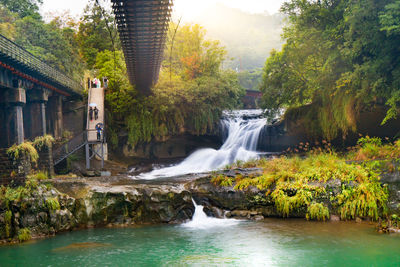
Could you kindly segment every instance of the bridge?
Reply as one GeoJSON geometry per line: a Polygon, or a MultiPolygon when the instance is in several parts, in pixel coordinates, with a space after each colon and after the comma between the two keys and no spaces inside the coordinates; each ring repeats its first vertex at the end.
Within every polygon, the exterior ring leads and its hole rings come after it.
{"type": "Polygon", "coordinates": [[[112,4],[125,57],[129,78],[132,85],[135,85],[137,90],[141,93],[147,95],[151,93],[151,87],[157,82],[161,65],[164,50],[165,42],[170,20],[173,2],[172,0],[112,0],[112,4]]]}
{"type": "Polygon", "coordinates": [[[10,40],[0,35],[0,125],[4,128],[0,130],[0,147],[8,147],[15,143],[21,144],[25,138],[30,139],[50,133],[57,139],[62,136],[63,126],[63,115],[62,106],[63,100],[67,99],[80,98],[83,87],[77,82],[43,62],[32,54],[10,40]]]}

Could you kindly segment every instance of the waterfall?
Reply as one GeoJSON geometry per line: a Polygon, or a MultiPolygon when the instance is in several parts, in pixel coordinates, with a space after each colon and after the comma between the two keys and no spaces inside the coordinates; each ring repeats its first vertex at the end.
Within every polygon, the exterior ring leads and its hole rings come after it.
{"type": "Polygon", "coordinates": [[[152,179],[164,177],[169,177],[193,173],[200,173],[220,169],[239,160],[244,161],[258,158],[260,154],[256,151],[259,136],[261,131],[266,124],[266,119],[262,118],[262,110],[236,110],[238,111],[225,112],[221,122],[222,132],[228,133],[226,139],[219,150],[208,148],[200,149],[191,154],[179,164],[174,166],[155,170],[131,177],[137,179],[152,179]]]}
{"type": "Polygon", "coordinates": [[[202,205],[197,205],[195,201],[192,198],[192,201],[195,207],[195,212],[193,216],[192,220],[186,223],[182,224],[183,227],[189,228],[200,229],[204,229],[214,227],[225,227],[235,225],[240,222],[239,220],[231,219],[221,219],[210,217],[209,217],[204,213],[202,205]]]}

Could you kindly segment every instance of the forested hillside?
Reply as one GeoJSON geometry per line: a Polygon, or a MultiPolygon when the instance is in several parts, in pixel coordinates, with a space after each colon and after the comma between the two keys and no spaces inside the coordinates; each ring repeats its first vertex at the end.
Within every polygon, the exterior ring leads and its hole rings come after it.
{"type": "Polygon", "coordinates": [[[400,2],[395,0],[365,0],[361,1],[339,0],[306,1],[292,0],[282,5],[282,12],[289,17],[289,24],[284,30],[285,43],[281,52],[273,51],[265,64],[262,87],[264,107],[274,111],[284,108],[289,108],[285,116],[292,119],[301,119],[312,135],[332,139],[341,134],[345,136],[350,131],[356,131],[356,118],[358,113],[375,105],[386,104],[388,109],[384,123],[399,116],[400,97],[400,2]]]}

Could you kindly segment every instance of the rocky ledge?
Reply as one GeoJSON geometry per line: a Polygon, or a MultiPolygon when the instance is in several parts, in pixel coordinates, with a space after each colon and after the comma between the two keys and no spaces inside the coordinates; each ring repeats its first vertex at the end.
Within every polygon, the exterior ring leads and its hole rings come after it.
{"type": "MultiPolygon", "coordinates": [[[[195,208],[191,199],[204,206],[204,211],[210,216],[244,218],[255,220],[261,220],[267,217],[283,217],[275,208],[273,202],[265,197],[265,192],[259,190],[255,187],[251,187],[244,191],[238,191],[230,187],[215,186],[211,181],[211,174],[191,175],[169,179],[146,181],[133,180],[126,177],[105,177],[54,179],[45,184],[39,185],[35,192],[28,198],[22,199],[18,202],[8,203],[7,209],[0,209],[0,240],[6,241],[15,240],[21,233],[21,229],[28,229],[33,238],[37,237],[53,235],[58,232],[67,231],[80,228],[103,226],[125,226],[143,224],[181,223],[191,219],[195,208]]],[[[334,192],[340,190],[342,184],[333,182],[324,185],[330,189],[326,192],[334,192]]],[[[244,175],[256,175],[261,173],[261,169],[235,170],[244,175]]],[[[299,211],[290,215],[292,217],[304,217],[307,211],[299,209],[299,211]]],[[[339,220],[338,216],[331,212],[330,220],[339,220]]],[[[4,207],[4,203],[0,203],[4,207]]]]}

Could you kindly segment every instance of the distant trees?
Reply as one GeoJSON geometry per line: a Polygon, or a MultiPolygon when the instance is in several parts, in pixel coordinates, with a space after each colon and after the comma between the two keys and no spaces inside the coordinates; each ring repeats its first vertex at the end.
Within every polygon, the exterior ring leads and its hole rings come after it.
{"type": "Polygon", "coordinates": [[[261,85],[262,78],[263,72],[261,68],[258,68],[253,70],[247,71],[247,70],[239,72],[238,75],[239,82],[241,86],[245,88],[247,90],[259,90],[261,85]]]}
{"type": "Polygon", "coordinates": [[[265,65],[262,86],[264,107],[273,111],[283,107],[290,108],[286,116],[297,114],[307,109],[297,107],[312,103],[313,113],[302,114],[307,118],[315,133],[330,139],[335,137],[341,132],[344,136],[350,130],[355,130],[355,116],[360,109],[365,108],[370,104],[383,101],[390,107],[383,123],[399,115],[400,89],[400,58],[399,53],[400,33],[400,5],[398,1],[390,0],[367,0],[363,1],[335,0],[308,1],[292,0],[287,2],[282,6],[282,10],[289,18],[290,23],[284,30],[284,37],[286,41],[280,52],[273,51],[265,65]]]}
{"type": "Polygon", "coordinates": [[[0,33],[23,47],[28,51],[51,66],[56,68],[70,76],[78,80],[82,78],[82,74],[84,65],[79,54],[79,49],[76,40],[76,33],[74,27],[77,22],[71,21],[65,25],[61,24],[58,17],[49,23],[45,23],[38,12],[39,8],[38,5],[43,1],[23,0],[17,0],[15,1],[2,1],[0,4],[0,33]]]}

